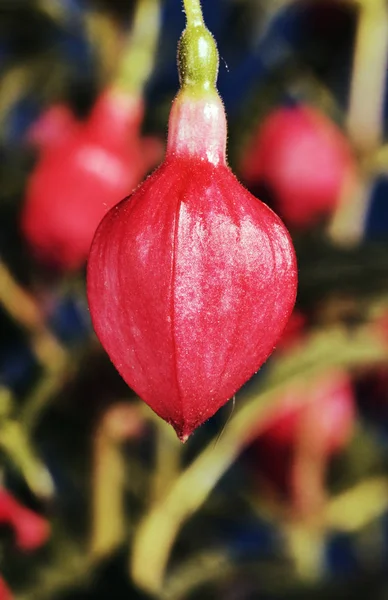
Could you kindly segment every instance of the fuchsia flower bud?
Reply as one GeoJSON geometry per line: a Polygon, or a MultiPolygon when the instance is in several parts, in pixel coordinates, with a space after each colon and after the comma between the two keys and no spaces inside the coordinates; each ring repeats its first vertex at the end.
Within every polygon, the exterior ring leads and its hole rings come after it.
{"type": "Polygon", "coordinates": [[[343,190],[355,179],[355,160],[348,142],[340,130],[322,113],[308,106],[298,106],[277,109],[266,118],[259,130],[248,145],[241,164],[240,171],[243,178],[249,185],[265,182],[274,193],[274,203],[287,224],[297,228],[309,227],[333,212],[340,200],[343,190]]]}
{"type": "Polygon", "coordinates": [[[272,211],[243,188],[226,164],[226,120],[223,106],[215,86],[218,69],[218,54],[214,40],[204,25],[199,9],[198,17],[183,32],[179,49],[181,88],[173,104],[170,116],[167,153],[164,162],[135,192],[110,211],[99,226],[91,248],[88,266],[88,298],[95,330],[112,361],[124,379],[155,412],[173,426],[181,440],[185,441],[192,431],[215,413],[266,360],[285,326],[295,301],[297,272],[293,246],[284,225],[272,211]]]}
{"type": "Polygon", "coordinates": [[[331,455],[341,450],[348,442],[351,436],[355,419],[355,402],[353,389],[349,376],[344,372],[331,372],[317,379],[313,389],[306,389],[303,394],[307,394],[312,398],[306,404],[295,409],[287,407],[287,398],[279,413],[273,420],[265,434],[277,444],[293,445],[298,435],[298,429],[302,421],[308,421],[311,430],[315,436],[319,435],[324,440],[323,444],[327,455],[331,455]]]}
{"type": "Polygon", "coordinates": [[[265,429],[253,444],[253,449],[257,459],[257,468],[278,488],[286,492],[292,482],[292,469],[298,443],[303,439],[305,450],[313,456],[318,452],[326,462],[334,455],[344,449],[349,442],[353,432],[356,418],[355,398],[351,380],[345,371],[333,371],[318,377],[313,386],[290,389],[283,397],[278,409],[273,415],[265,429]],[[300,403],[300,397],[305,399],[304,403],[300,403]]]}
{"type": "Polygon", "coordinates": [[[0,489],[0,524],[10,525],[13,529],[15,533],[16,544],[20,550],[27,551],[35,550],[46,543],[50,533],[50,528],[47,520],[30,510],[21,505],[15,498],[4,489],[0,489]]]}
{"type": "Polygon", "coordinates": [[[11,592],[4,579],[0,576],[0,600],[13,600],[14,597],[11,592]]]}
{"type": "Polygon", "coordinates": [[[161,158],[163,151],[160,144],[151,144],[140,137],[140,128],[143,115],[143,103],[141,99],[112,89],[102,94],[96,103],[89,118],[85,123],[73,128],[73,133],[61,138],[61,143],[52,144],[50,138],[48,151],[43,153],[29,181],[24,206],[21,217],[21,226],[27,241],[39,259],[49,265],[65,270],[73,270],[82,266],[86,261],[91,242],[98,224],[107,211],[121,198],[138,185],[142,178],[161,158]]]}
{"type": "Polygon", "coordinates": [[[42,152],[51,151],[57,146],[73,136],[80,124],[75,117],[72,111],[65,104],[56,104],[51,106],[32,124],[27,133],[27,141],[32,145],[38,147],[42,152]]]}

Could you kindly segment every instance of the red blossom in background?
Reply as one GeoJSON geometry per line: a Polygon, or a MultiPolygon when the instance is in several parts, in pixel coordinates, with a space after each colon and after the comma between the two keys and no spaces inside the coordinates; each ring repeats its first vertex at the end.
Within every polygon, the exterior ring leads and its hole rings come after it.
{"type": "Polygon", "coordinates": [[[99,97],[88,120],[64,134],[62,127],[68,116],[62,114],[62,121],[53,132],[48,125],[40,134],[43,144],[48,145],[47,151],[43,151],[29,181],[24,206],[21,217],[21,228],[28,243],[38,258],[47,265],[67,271],[80,268],[85,262],[96,227],[105,213],[123,197],[131,192],[146,174],[161,158],[163,151],[161,143],[155,140],[142,138],[140,131],[143,115],[143,100],[110,89],[99,97]]]}
{"type": "Polygon", "coordinates": [[[240,172],[246,184],[253,185],[263,181],[273,193],[275,206],[286,223],[295,228],[304,228],[313,225],[334,211],[346,186],[351,184],[355,175],[355,161],[347,139],[335,124],[321,112],[309,106],[280,107],[269,114],[247,147],[240,165],[240,172]]]}
{"type": "Polygon", "coordinates": [[[326,463],[333,456],[345,448],[351,438],[356,417],[355,399],[352,385],[349,377],[345,372],[333,371],[317,378],[313,385],[291,388],[279,404],[279,408],[273,415],[265,429],[252,446],[257,472],[262,474],[275,488],[283,493],[292,494],[292,489],[299,488],[299,483],[295,481],[295,460],[298,453],[301,458],[312,460],[315,465],[322,460],[326,463]]]}
{"type": "Polygon", "coordinates": [[[37,549],[46,543],[50,533],[50,527],[47,520],[21,505],[11,494],[4,489],[0,489],[0,524],[9,525],[13,530],[15,534],[15,542],[19,549],[23,551],[31,551],[37,549]]]}
{"type": "Polygon", "coordinates": [[[28,143],[39,148],[40,150],[45,152],[50,151],[73,136],[80,125],[70,108],[63,104],[56,104],[47,109],[43,113],[33,124],[29,129],[27,133],[27,139],[28,143]]]}
{"type": "Polygon", "coordinates": [[[0,574],[0,600],[13,600],[14,596],[12,594],[4,579],[3,579],[0,574]]]}

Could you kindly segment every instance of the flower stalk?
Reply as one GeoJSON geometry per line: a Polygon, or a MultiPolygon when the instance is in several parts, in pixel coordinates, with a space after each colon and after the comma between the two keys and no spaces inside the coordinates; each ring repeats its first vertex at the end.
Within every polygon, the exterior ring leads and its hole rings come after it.
{"type": "Polygon", "coordinates": [[[204,22],[200,0],[184,0],[183,2],[186,15],[187,27],[204,26],[204,22]]]}
{"type": "Polygon", "coordinates": [[[182,89],[188,89],[199,92],[205,90],[211,90],[217,93],[216,84],[218,74],[219,58],[216,43],[211,33],[205,26],[199,1],[190,2],[186,0],[185,5],[185,9],[187,17],[187,25],[181,36],[178,47],[178,70],[182,89]]]}
{"type": "Polygon", "coordinates": [[[136,7],[132,29],[123,51],[123,57],[114,82],[113,87],[122,92],[129,92],[135,95],[141,95],[144,87],[153,69],[159,36],[161,17],[160,0],[138,0],[136,7]]]}
{"type": "Polygon", "coordinates": [[[375,0],[377,1],[363,3],[360,8],[354,58],[347,126],[350,137],[359,152],[363,154],[373,151],[381,144],[383,125],[384,92],[388,55],[388,9],[385,0],[375,0]]]}

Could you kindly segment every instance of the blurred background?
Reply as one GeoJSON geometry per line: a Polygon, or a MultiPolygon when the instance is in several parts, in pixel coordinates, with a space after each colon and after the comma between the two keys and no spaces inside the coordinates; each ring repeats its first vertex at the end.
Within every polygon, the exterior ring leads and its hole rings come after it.
{"type": "Polygon", "coordinates": [[[388,11],[386,0],[202,0],[205,21],[216,38],[220,54],[219,89],[227,111],[229,127],[228,161],[240,180],[284,219],[295,244],[299,268],[299,293],[294,313],[272,357],[232,400],[182,445],[171,429],[129,390],[116,372],[92,331],[85,294],[85,263],[94,231],[105,212],[133,189],[163,159],[169,110],[178,86],[175,49],[185,21],[180,0],[0,0],[0,600],[74,600],[100,599],[237,600],[388,598],[388,186],[387,103],[388,11]]]}

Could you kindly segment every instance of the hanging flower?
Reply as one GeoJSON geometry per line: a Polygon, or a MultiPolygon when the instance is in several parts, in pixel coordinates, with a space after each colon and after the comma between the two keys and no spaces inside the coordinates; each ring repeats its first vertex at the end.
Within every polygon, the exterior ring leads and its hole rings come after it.
{"type": "Polygon", "coordinates": [[[13,600],[14,597],[11,592],[5,581],[1,575],[0,576],[0,600],[13,600]]]}
{"type": "Polygon", "coordinates": [[[16,544],[20,550],[27,551],[35,550],[45,544],[49,536],[50,530],[47,520],[29,509],[23,506],[8,492],[4,489],[0,489],[0,523],[11,526],[15,534],[15,538],[16,544]]]}
{"type": "MultiPolygon", "coordinates": [[[[346,372],[334,370],[319,376],[313,384],[306,387],[302,385],[287,391],[282,398],[278,409],[269,420],[267,426],[252,445],[252,453],[255,457],[254,463],[256,471],[261,474],[280,492],[297,495],[300,491],[295,474],[298,470],[298,459],[306,459],[318,469],[318,462],[324,463],[325,468],[329,459],[343,450],[349,442],[353,433],[356,416],[355,398],[351,380],[346,372]]],[[[301,481],[302,487],[306,488],[306,481],[301,481]]]]}
{"type": "Polygon", "coordinates": [[[137,185],[162,154],[161,145],[141,138],[140,131],[143,114],[143,100],[109,89],[98,99],[87,122],[74,128],[73,135],[69,134],[55,145],[49,143],[48,151],[42,153],[41,158],[30,178],[21,219],[21,226],[25,237],[38,259],[49,265],[66,271],[77,269],[85,263],[95,230],[102,217],[121,198],[137,185]]]}
{"type": "Polygon", "coordinates": [[[32,125],[27,132],[27,136],[26,140],[29,144],[38,148],[43,152],[51,152],[59,145],[63,143],[74,135],[76,130],[80,124],[69,107],[64,104],[54,104],[46,109],[32,125]]]}
{"type": "Polygon", "coordinates": [[[355,161],[350,147],[344,135],[325,115],[310,107],[309,106],[282,107],[269,114],[245,151],[240,168],[241,175],[248,185],[255,185],[263,181],[274,195],[274,204],[288,225],[298,228],[311,226],[332,213],[340,202],[341,196],[354,179],[355,171],[355,161]]]}
{"type": "Polygon", "coordinates": [[[180,439],[185,441],[193,430],[214,414],[268,358],[287,321],[294,304],[296,291],[296,266],[292,243],[282,222],[270,209],[255,198],[240,184],[226,164],[226,122],[224,109],[215,86],[218,68],[218,55],[214,40],[204,25],[198,1],[193,3],[199,8],[188,12],[188,25],[181,38],[179,50],[181,89],[174,102],[170,115],[167,154],[163,163],[135,192],[110,211],[99,226],[91,248],[88,266],[88,299],[95,330],[112,361],[124,379],[154,411],[174,427],[180,439]]]}
{"type": "Polygon", "coordinates": [[[49,113],[31,137],[43,150],[28,183],[25,201],[21,216],[21,228],[27,242],[38,259],[49,266],[65,271],[76,270],[85,264],[96,228],[107,211],[139,184],[142,179],[162,158],[164,149],[159,139],[142,137],[141,132],[144,111],[143,88],[152,67],[159,27],[159,4],[139,2],[135,13],[134,24],[114,81],[98,98],[87,121],[79,124],[64,107],[57,107],[49,113]]]}

